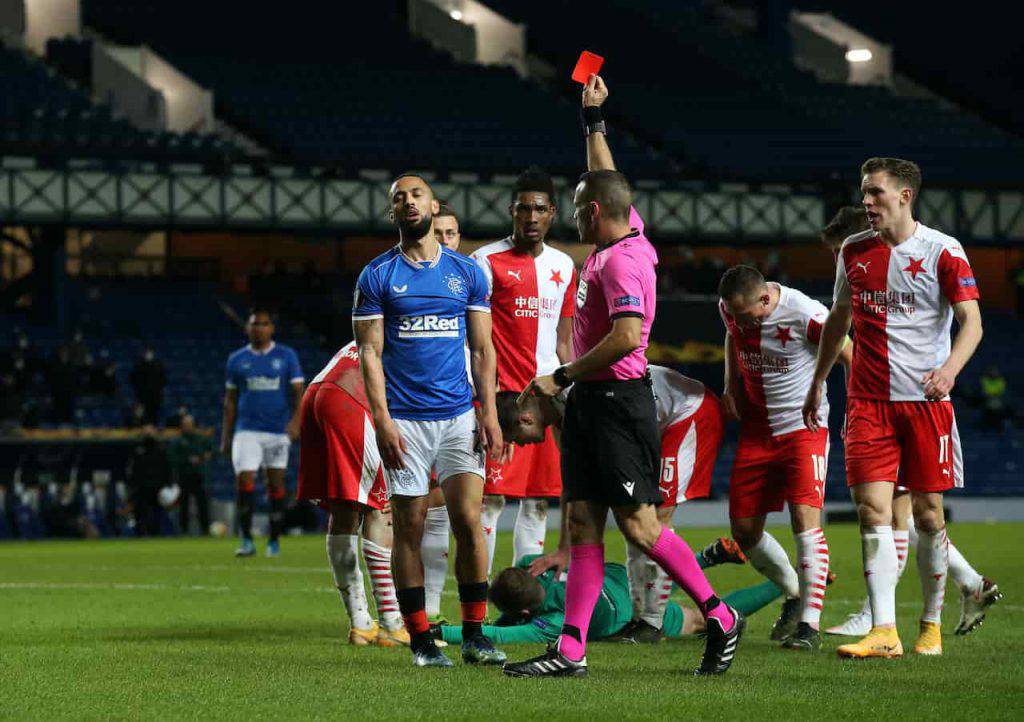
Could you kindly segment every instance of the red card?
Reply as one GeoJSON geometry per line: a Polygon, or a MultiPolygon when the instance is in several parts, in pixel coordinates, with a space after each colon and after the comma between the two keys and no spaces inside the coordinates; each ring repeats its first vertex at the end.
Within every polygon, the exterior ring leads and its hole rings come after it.
{"type": "Polygon", "coordinates": [[[597,74],[602,66],[605,58],[588,51],[583,51],[580,56],[571,77],[576,82],[586,85],[591,74],[597,74]]]}

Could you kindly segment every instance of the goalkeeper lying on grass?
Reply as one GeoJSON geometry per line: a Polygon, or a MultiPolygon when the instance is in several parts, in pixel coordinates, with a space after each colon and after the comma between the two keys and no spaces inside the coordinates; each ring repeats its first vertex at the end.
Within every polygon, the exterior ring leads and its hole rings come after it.
{"type": "MultiPolygon", "coordinates": [[[[565,606],[565,582],[556,579],[556,569],[551,569],[534,578],[527,569],[537,555],[530,555],[521,559],[515,567],[506,568],[495,577],[490,586],[489,599],[502,613],[494,626],[485,626],[483,633],[499,644],[536,642],[551,643],[558,638],[563,622],[565,606]]],[[[633,604],[625,566],[615,563],[606,563],[602,591],[591,619],[588,636],[594,640],[614,638],[633,621],[633,604]]],[[[722,601],[746,615],[753,613],[780,597],[781,591],[769,581],[727,594],[722,601]]],[[[677,637],[703,632],[704,619],[698,610],[668,603],[659,636],[677,637]]],[[[434,626],[435,637],[450,643],[462,643],[461,626],[434,626]]],[[[697,558],[703,569],[712,565],[702,552],[697,558]]],[[[640,641],[622,636],[619,641],[640,641]]]]}

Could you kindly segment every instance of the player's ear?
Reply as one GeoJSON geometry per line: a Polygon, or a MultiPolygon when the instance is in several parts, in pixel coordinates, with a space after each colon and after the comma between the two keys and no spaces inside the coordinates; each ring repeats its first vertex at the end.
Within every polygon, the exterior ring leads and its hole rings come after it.
{"type": "Polygon", "coordinates": [[[431,204],[431,210],[432,214],[436,214],[440,212],[440,205],[437,199],[432,199],[431,204]]]}

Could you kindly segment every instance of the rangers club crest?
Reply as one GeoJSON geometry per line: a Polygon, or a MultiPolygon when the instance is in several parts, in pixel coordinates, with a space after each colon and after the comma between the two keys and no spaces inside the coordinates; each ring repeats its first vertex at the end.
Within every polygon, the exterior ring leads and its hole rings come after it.
{"type": "Polygon", "coordinates": [[[460,296],[465,294],[466,288],[465,284],[462,278],[453,274],[448,274],[445,279],[449,289],[453,295],[460,296]]]}

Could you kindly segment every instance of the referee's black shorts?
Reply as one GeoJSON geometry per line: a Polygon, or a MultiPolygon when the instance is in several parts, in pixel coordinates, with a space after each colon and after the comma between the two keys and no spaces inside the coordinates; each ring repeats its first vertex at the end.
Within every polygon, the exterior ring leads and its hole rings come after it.
{"type": "Polygon", "coordinates": [[[570,391],[566,405],[561,438],[561,462],[563,486],[568,501],[590,501],[614,507],[648,503],[657,505],[663,501],[659,488],[660,468],[660,433],[658,429],[654,397],[648,378],[614,381],[577,382],[570,391]]]}

